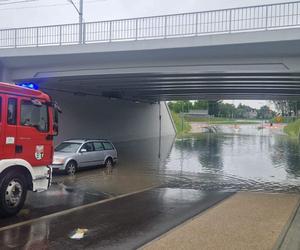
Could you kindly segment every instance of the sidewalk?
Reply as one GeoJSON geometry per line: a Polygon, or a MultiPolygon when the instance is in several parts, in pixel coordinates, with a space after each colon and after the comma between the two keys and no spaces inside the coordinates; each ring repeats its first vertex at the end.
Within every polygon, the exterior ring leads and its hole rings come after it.
{"type": "Polygon", "coordinates": [[[144,246],[143,249],[147,250],[162,249],[210,249],[214,250],[219,249],[241,249],[245,250],[250,249],[252,250],[257,249],[261,250],[266,249],[276,249],[284,236],[289,224],[294,216],[299,200],[300,195],[288,194],[243,193],[238,193],[227,199],[194,218],[182,224],[153,241],[144,246]]]}

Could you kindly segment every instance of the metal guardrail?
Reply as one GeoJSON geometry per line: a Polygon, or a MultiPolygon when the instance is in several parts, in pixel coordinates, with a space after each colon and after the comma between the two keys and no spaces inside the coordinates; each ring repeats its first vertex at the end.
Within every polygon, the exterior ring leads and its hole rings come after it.
{"type": "Polygon", "coordinates": [[[189,13],[128,19],[83,23],[83,34],[78,33],[80,29],[79,24],[72,24],[21,28],[7,29],[0,30],[0,48],[31,47],[78,44],[82,35],[82,44],[93,43],[123,41],[154,39],[163,39],[176,37],[197,36],[212,34],[221,34],[263,30],[271,30],[288,28],[293,27],[300,27],[300,1],[276,4],[252,6],[248,7],[189,13]]]}

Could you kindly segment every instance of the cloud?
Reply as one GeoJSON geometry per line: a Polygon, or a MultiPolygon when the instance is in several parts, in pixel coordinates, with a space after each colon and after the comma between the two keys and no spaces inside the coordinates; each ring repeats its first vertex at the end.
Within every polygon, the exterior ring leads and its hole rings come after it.
{"type": "MultiPolygon", "coordinates": [[[[85,0],[84,17],[86,21],[90,21],[107,20],[125,18],[147,16],[199,11],[236,7],[260,4],[269,3],[283,2],[283,0],[244,0],[242,1],[232,0],[162,0],[85,0]]],[[[78,22],[78,17],[77,13],[71,4],[66,0],[38,0],[33,2],[15,4],[7,6],[0,6],[0,28],[34,26],[78,22]]]]}

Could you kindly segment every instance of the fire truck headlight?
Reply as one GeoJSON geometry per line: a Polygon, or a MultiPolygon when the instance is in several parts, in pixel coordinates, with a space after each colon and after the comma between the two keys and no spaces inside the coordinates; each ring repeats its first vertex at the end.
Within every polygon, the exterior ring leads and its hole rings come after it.
{"type": "Polygon", "coordinates": [[[53,161],[54,166],[55,165],[59,165],[64,163],[65,160],[62,158],[54,158],[53,161]]]}

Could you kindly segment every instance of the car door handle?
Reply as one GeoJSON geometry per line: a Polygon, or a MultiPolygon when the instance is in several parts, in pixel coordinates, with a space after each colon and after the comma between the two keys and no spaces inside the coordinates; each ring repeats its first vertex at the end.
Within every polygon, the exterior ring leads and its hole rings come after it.
{"type": "Polygon", "coordinates": [[[18,153],[22,153],[23,151],[23,146],[21,145],[16,145],[15,148],[15,152],[18,153]]]}

